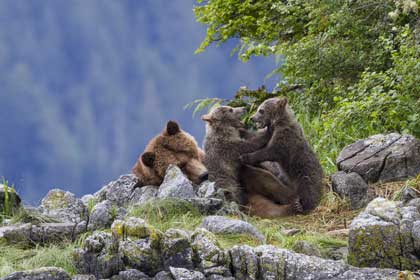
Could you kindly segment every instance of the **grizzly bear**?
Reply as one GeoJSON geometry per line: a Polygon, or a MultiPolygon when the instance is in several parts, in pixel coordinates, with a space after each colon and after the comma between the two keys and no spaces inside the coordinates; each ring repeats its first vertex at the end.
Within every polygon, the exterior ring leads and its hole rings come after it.
{"type": "MultiPolygon", "coordinates": [[[[264,147],[253,152],[241,155],[240,159],[242,163],[252,165],[267,161],[275,161],[279,163],[285,171],[294,187],[295,187],[300,198],[300,203],[304,212],[308,212],[312,210],[319,204],[322,194],[322,186],[323,170],[319,161],[315,153],[311,148],[304,136],[303,130],[295,118],[293,112],[287,104],[288,102],[286,98],[271,98],[264,101],[259,107],[257,111],[251,118],[259,128],[267,128],[271,135],[270,139],[264,147]]],[[[266,140],[266,136],[260,138],[266,140]]]]}
{"type": "Polygon", "coordinates": [[[252,152],[262,148],[268,142],[270,135],[267,130],[258,134],[258,137],[242,137],[245,130],[241,118],[246,109],[242,108],[234,108],[227,106],[222,106],[215,109],[207,115],[201,117],[206,123],[206,134],[204,142],[204,146],[205,154],[204,163],[208,169],[210,180],[215,182],[217,187],[222,188],[227,191],[228,198],[235,201],[241,205],[245,205],[249,207],[250,214],[265,217],[274,217],[290,215],[295,213],[300,209],[296,205],[297,197],[295,191],[290,189],[281,182],[271,173],[264,169],[247,165],[242,165],[239,160],[240,155],[252,152]]]}
{"type": "Polygon", "coordinates": [[[150,141],[146,147],[144,152],[139,158],[133,168],[133,173],[143,181],[148,182],[152,181],[156,186],[162,183],[166,171],[170,164],[174,164],[181,168],[182,170],[192,182],[198,184],[207,179],[208,173],[206,168],[202,162],[204,155],[203,151],[199,148],[193,136],[180,129],[179,125],[174,121],[169,121],[164,130],[150,141]]]}

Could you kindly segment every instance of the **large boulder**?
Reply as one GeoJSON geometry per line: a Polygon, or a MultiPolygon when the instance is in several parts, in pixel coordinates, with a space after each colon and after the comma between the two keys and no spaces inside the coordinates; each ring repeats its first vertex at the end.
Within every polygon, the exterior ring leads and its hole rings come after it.
{"type": "Polygon", "coordinates": [[[368,138],[360,140],[344,148],[339,155],[336,162],[339,169],[348,173],[355,172],[359,174],[366,182],[371,183],[379,181],[385,182],[401,180],[417,176],[420,171],[420,141],[411,135],[401,135],[397,133],[391,133],[386,135],[382,134],[375,135],[368,138]]]}
{"type": "Polygon", "coordinates": [[[39,210],[42,214],[53,217],[63,222],[78,223],[82,221],[86,221],[88,217],[88,212],[86,207],[83,202],[72,193],[70,192],[58,189],[51,189],[48,193],[42,200],[40,205],[39,210]]]}
{"type": "Polygon", "coordinates": [[[162,199],[163,198],[178,198],[187,200],[196,197],[195,191],[193,186],[191,182],[176,165],[170,165],[167,170],[165,176],[164,180],[159,189],[157,197],[162,199]]]}
{"type": "Polygon", "coordinates": [[[252,236],[256,238],[262,242],[265,242],[265,237],[252,225],[247,222],[235,219],[228,218],[223,216],[208,216],[203,220],[202,227],[214,233],[229,234],[247,234],[252,236]]]}
{"type": "Polygon", "coordinates": [[[349,249],[348,262],[353,265],[361,267],[395,268],[405,270],[417,270],[420,265],[420,243],[418,238],[420,222],[419,204],[415,205],[415,199],[406,206],[400,202],[389,201],[383,198],[377,198],[368,204],[365,210],[356,217],[352,222],[350,226],[349,239],[349,249]]]}
{"type": "Polygon", "coordinates": [[[121,176],[116,180],[109,183],[100,189],[99,191],[94,194],[96,201],[100,202],[106,200],[110,202],[111,204],[116,205],[120,207],[126,206],[129,202],[131,198],[132,193],[136,188],[140,186],[140,182],[136,176],[132,174],[129,174],[121,176]]]}
{"type": "Polygon", "coordinates": [[[104,201],[97,203],[92,209],[90,213],[89,220],[88,229],[91,230],[101,229],[105,228],[109,228],[114,220],[123,218],[127,212],[124,207],[120,207],[116,204],[114,204],[108,200],[104,200],[104,201]]]}
{"type": "Polygon", "coordinates": [[[347,198],[349,201],[352,209],[358,209],[364,207],[368,202],[368,185],[363,179],[360,175],[354,172],[348,173],[341,171],[334,173],[331,177],[332,185],[334,192],[338,193],[342,198],[347,198]]]}
{"type": "Polygon", "coordinates": [[[0,213],[3,213],[9,211],[13,212],[14,211],[19,208],[21,201],[21,199],[19,195],[15,190],[14,188],[11,188],[2,184],[0,184],[0,213]]]}
{"type": "Polygon", "coordinates": [[[144,187],[134,189],[130,197],[130,204],[133,205],[140,205],[145,203],[157,197],[158,189],[156,186],[142,186],[144,187]]]}
{"type": "Polygon", "coordinates": [[[39,268],[31,270],[24,271],[18,272],[13,273],[8,276],[0,279],[3,280],[71,280],[71,278],[63,269],[54,267],[42,267],[44,268],[39,268]]]}

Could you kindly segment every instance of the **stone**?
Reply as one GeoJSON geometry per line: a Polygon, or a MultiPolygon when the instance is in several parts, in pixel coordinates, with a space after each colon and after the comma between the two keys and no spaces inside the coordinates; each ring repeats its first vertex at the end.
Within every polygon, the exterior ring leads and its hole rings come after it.
{"type": "Polygon", "coordinates": [[[90,194],[85,194],[87,195],[82,196],[80,199],[87,209],[88,208],[91,203],[95,203],[96,201],[96,199],[94,195],[90,194]]]}
{"type": "Polygon", "coordinates": [[[96,277],[94,275],[88,274],[77,274],[72,277],[72,280],[96,280],[96,277]]]}
{"type": "Polygon", "coordinates": [[[0,184],[0,213],[4,213],[4,212],[6,208],[10,208],[8,211],[14,212],[15,211],[19,208],[21,203],[21,199],[19,195],[14,188],[9,187],[2,184],[0,184]],[[7,206],[5,205],[6,197],[6,195],[8,200],[8,204],[7,206]]]}
{"type": "Polygon", "coordinates": [[[188,233],[182,230],[176,229],[170,229],[165,232],[163,237],[162,244],[162,255],[164,268],[167,270],[170,267],[180,267],[190,269],[194,269],[192,247],[191,247],[189,235],[188,233]]]}
{"type": "Polygon", "coordinates": [[[333,230],[326,232],[326,234],[332,237],[347,237],[349,234],[349,229],[347,228],[343,228],[345,229],[339,229],[333,230]]]}
{"type": "Polygon", "coordinates": [[[218,211],[222,209],[224,205],[224,200],[216,198],[202,198],[196,197],[198,198],[192,198],[187,200],[194,206],[194,207],[198,209],[201,214],[206,215],[212,215],[218,213],[218,211]]]}
{"type": "Polygon", "coordinates": [[[207,180],[201,183],[197,191],[197,193],[198,197],[203,198],[214,198],[223,200],[225,199],[224,190],[221,188],[217,188],[215,184],[215,182],[212,182],[207,180]]]}
{"type": "Polygon", "coordinates": [[[252,247],[245,245],[241,245],[239,246],[235,246],[231,248],[230,253],[232,261],[232,265],[233,273],[236,279],[253,280],[257,280],[259,271],[258,262],[258,258],[252,247]]]}
{"type": "Polygon", "coordinates": [[[86,221],[88,217],[88,212],[86,207],[82,201],[76,197],[73,193],[66,191],[58,189],[51,189],[48,193],[42,200],[40,205],[39,210],[42,214],[55,218],[63,222],[78,223],[82,221],[86,221]]]}
{"type": "Polygon", "coordinates": [[[173,280],[172,274],[170,272],[164,271],[160,271],[162,272],[157,273],[153,279],[156,280],[173,280]]]}
{"type": "Polygon", "coordinates": [[[322,255],[320,248],[312,244],[307,241],[303,240],[299,240],[294,244],[292,249],[296,252],[299,253],[305,254],[305,255],[321,257],[322,255]]]}
{"type": "Polygon", "coordinates": [[[133,205],[140,205],[145,203],[157,197],[158,189],[156,186],[144,186],[139,188],[135,188],[130,197],[130,204],[133,205]]]}
{"type": "Polygon", "coordinates": [[[356,217],[352,222],[350,226],[349,237],[349,247],[348,260],[349,264],[362,267],[394,268],[404,270],[416,270],[420,265],[420,248],[416,242],[416,227],[417,223],[420,219],[420,214],[417,207],[403,204],[399,202],[389,201],[383,198],[377,198],[368,204],[365,210],[356,217]]]}
{"type": "Polygon", "coordinates": [[[193,186],[191,182],[183,173],[180,168],[175,165],[170,165],[167,170],[164,180],[159,189],[157,197],[162,199],[167,198],[177,198],[187,200],[196,197],[195,191],[193,186]]]}
{"type": "Polygon", "coordinates": [[[418,175],[420,171],[420,141],[411,135],[401,135],[397,133],[391,133],[386,135],[382,134],[374,135],[366,139],[359,140],[356,142],[345,147],[340,153],[337,159],[337,163],[338,169],[347,172],[357,172],[367,183],[374,183],[378,181],[386,182],[404,180],[418,175]]]}
{"type": "Polygon", "coordinates": [[[128,174],[121,176],[116,180],[109,183],[103,187],[97,192],[94,194],[96,201],[101,202],[105,200],[109,201],[112,205],[116,205],[120,207],[127,206],[130,200],[132,192],[138,187],[140,186],[140,182],[136,176],[132,174],[128,174]]]}
{"type": "Polygon", "coordinates": [[[303,232],[299,229],[293,228],[291,229],[285,229],[281,230],[281,234],[287,236],[293,236],[297,234],[303,232]]]}
{"type": "Polygon", "coordinates": [[[351,209],[358,209],[363,207],[367,205],[368,201],[368,197],[367,193],[368,189],[368,185],[359,174],[355,173],[356,172],[347,173],[343,171],[335,172],[331,177],[332,185],[334,192],[340,195],[340,197],[348,199],[350,202],[351,209]]]}
{"type": "Polygon", "coordinates": [[[172,275],[175,280],[205,280],[205,278],[203,274],[201,272],[197,271],[192,271],[184,268],[180,268],[170,267],[170,271],[172,275]]]}
{"type": "Polygon", "coordinates": [[[103,201],[98,203],[92,208],[89,219],[88,229],[91,230],[101,229],[110,227],[112,223],[115,219],[119,219],[124,217],[127,211],[123,207],[119,207],[108,200],[103,201]]]}
{"type": "Polygon", "coordinates": [[[202,227],[214,233],[223,234],[248,234],[254,237],[262,242],[265,242],[265,237],[252,225],[244,221],[229,218],[222,216],[208,216],[203,220],[202,227]]]}
{"type": "Polygon", "coordinates": [[[142,272],[138,270],[134,269],[129,269],[127,270],[122,271],[117,275],[115,275],[111,277],[111,280],[150,280],[151,278],[142,272]]]}
{"type": "Polygon", "coordinates": [[[18,272],[15,272],[3,278],[0,279],[2,280],[71,280],[71,278],[68,273],[63,270],[64,269],[53,267],[41,267],[43,268],[38,268],[36,269],[18,272]]]}
{"type": "Polygon", "coordinates": [[[406,186],[408,187],[404,187],[402,194],[402,200],[404,203],[408,203],[409,201],[420,197],[420,191],[414,188],[410,187],[406,186]]]}

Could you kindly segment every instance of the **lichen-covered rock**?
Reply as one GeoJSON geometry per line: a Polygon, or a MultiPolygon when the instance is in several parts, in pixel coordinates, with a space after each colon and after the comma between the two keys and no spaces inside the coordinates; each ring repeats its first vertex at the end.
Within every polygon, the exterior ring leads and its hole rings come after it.
{"type": "Polygon", "coordinates": [[[382,134],[375,135],[366,139],[360,140],[344,148],[339,155],[337,159],[337,163],[338,169],[348,172],[357,172],[366,182],[373,183],[379,181],[387,182],[401,180],[417,176],[420,171],[420,141],[413,136],[409,135],[401,135],[397,133],[391,133],[386,135],[382,134]]]}
{"type": "Polygon", "coordinates": [[[170,229],[165,232],[163,237],[162,244],[162,255],[164,267],[165,269],[169,269],[169,267],[180,267],[190,269],[194,269],[193,259],[193,255],[189,235],[188,233],[182,230],[176,229],[170,229]]]}
{"type": "Polygon", "coordinates": [[[157,197],[162,199],[163,198],[178,198],[187,200],[196,197],[193,185],[189,180],[178,167],[174,165],[170,165],[167,170],[165,176],[164,180],[159,189],[157,197]]]}
{"type": "Polygon", "coordinates": [[[39,268],[31,270],[24,271],[18,272],[13,273],[8,276],[0,279],[5,280],[71,280],[71,278],[63,269],[54,267],[42,267],[44,268],[39,268]]]}
{"type": "Polygon", "coordinates": [[[244,221],[229,218],[222,216],[208,216],[203,220],[202,227],[205,228],[211,232],[215,233],[232,234],[248,234],[255,237],[262,242],[265,242],[265,237],[252,225],[244,221]]]}
{"type": "Polygon", "coordinates": [[[339,194],[342,198],[346,198],[350,201],[350,205],[352,209],[358,209],[364,207],[368,202],[368,185],[363,179],[360,175],[354,172],[348,173],[342,171],[334,173],[331,177],[332,185],[334,191],[339,194]]]}
{"type": "Polygon", "coordinates": [[[232,267],[234,275],[236,279],[253,280],[257,280],[259,273],[258,258],[252,247],[245,245],[239,246],[234,246],[230,251],[232,262],[232,267]]]}
{"type": "Polygon", "coordinates": [[[202,198],[215,198],[223,200],[225,199],[224,190],[224,189],[216,187],[215,182],[212,182],[207,180],[200,184],[200,185],[197,191],[197,195],[202,198]]]}
{"type": "Polygon", "coordinates": [[[306,255],[313,256],[321,257],[322,255],[320,248],[312,244],[307,241],[303,240],[298,240],[293,246],[293,250],[298,253],[301,253],[306,255]]]}
{"type": "Polygon", "coordinates": [[[0,227],[0,242],[8,244],[10,244],[27,243],[28,240],[30,240],[32,225],[28,223],[24,224],[18,225],[13,225],[0,227]]]}
{"type": "Polygon", "coordinates": [[[377,198],[370,203],[362,213],[354,219],[350,226],[349,239],[349,249],[348,262],[353,265],[361,267],[369,267],[392,268],[414,270],[420,266],[420,247],[414,242],[416,233],[416,224],[420,219],[420,214],[417,208],[412,206],[407,206],[397,202],[391,201],[381,198],[377,198]]]}
{"type": "Polygon", "coordinates": [[[48,193],[42,200],[39,209],[41,213],[55,218],[63,222],[78,223],[82,221],[86,221],[88,217],[87,209],[83,202],[70,192],[57,189],[51,189],[48,193]]]}
{"type": "Polygon", "coordinates": [[[109,183],[103,187],[97,192],[94,195],[97,201],[100,202],[106,200],[108,200],[112,205],[116,205],[120,207],[126,206],[130,202],[131,195],[135,188],[140,186],[140,182],[136,176],[132,174],[128,174],[121,176],[116,180],[109,183]]]}
{"type": "Polygon", "coordinates": [[[179,268],[171,267],[169,268],[172,275],[175,280],[205,280],[205,278],[203,274],[201,272],[197,271],[193,271],[183,268],[179,268]]]}
{"type": "Polygon", "coordinates": [[[96,280],[96,277],[94,275],[88,274],[77,274],[72,277],[72,280],[96,280]]]}
{"type": "Polygon", "coordinates": [[[160,271],[162,272],[157,273],[153,279],[154,280],[173,280],[172,274],[170,272],[164,271],[160,271]]]}
{"type": "Polygon", "coordinates": [[[135,205],[140,205],[145,203],[157,197],[158,189],[156,186],[142,186],[144,187],[134,189],[130,197],[130,204],[135,205]]]}
{"type": "Polygon", "coordinates": [[[112,276],[111,279],[112,280],[150,280],[151,278],[142,272],[138,270],[134,269],[127,269],[129,270],[122,271],[117,275],[112,276]]]}
{"type": "Polygon", "coordinates": [[[4,213],[5,209],[6,196],[7,198],[7,203],[8,203],[7,207],[10,207],[9,211],[14,211],[18,209],[20,205],[21,201],[21,199],[19,195],[15,190],[16,189],[12,188],[6,186],[2,184],[0,184],[0,213],[4,213]]]}
{"type": "Polygon", "coordinates": [[[124,270],[124,265],[122,260],[122,256],[118,251],[119,243],[111,234],[103,232],[94,232],[93,234],[85,239],[83,248],[76,249],[73,253],[73,262],[78,273],[83,274],[91,274],[98,278],[108,278],[119,273],[120,271],[124,270]]]}
{"type": "Polygon", "coordinates": [[[231,260],[229,252],[222,249],[219,245],[215,235],[207,230],[203,228],[198,228],[191,234],[191,244],[193,251],[193,258],[194,262],[199,269],[203,271],[206,277],[213,275],[231,276],[230,268],[231,264],[231,260]]]}
{"type": "Polygon", "coordinates": [[[198,209],[201,214],[206,215],[210,215],[215,214],[223,208],[224,204],[225,201],[221,199],[217,198],[202,198],[198,197],[196,198],[192,198],[188,200],[194,207],[198,209]]]}
{"type": "Polygon", "coordinates": [[[89,219],[88,229],[91,230],[101,229],[105,228],[109,228],[114,220],[123,218],[126,214],[125,208],[119,207],[115,204],[107,200],[103,200],[105,201],[100,202],[93,207],[90,214],[89,219]]]}
{"type": "Polygon", "coordinates": [[[94,195],[90,194],[85,194],[87,195],[82,196],[80,199],[84,205],[88,208],[90,203],[96,203],[96,199],[94,195]]]}

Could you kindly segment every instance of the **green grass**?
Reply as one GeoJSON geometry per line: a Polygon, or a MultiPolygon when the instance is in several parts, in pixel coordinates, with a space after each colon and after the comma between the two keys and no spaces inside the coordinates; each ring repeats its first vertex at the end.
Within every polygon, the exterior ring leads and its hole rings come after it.
{"type": "Polygon", "coordinates": [[[29,211],[23,208],[20,208],[11,218],[11,222],[12,224],[17,223],[30,223],[34,224],[47,223],[52,223],[59,222],[59,220],[55,219],[55,218],[44,215],[35,211],[29,211]]]}
{"type": "Polygon", "coordinates": [[[71,255],[76,246],[75,244],[69,243],[65,243],[60,245],[52,245],[44,247],[38,246],[34,248],[24,248],[17,246],[0,245],[0,277],[3,277],[13,272],[38,268],[48,266],[60,267],[72,275],[76,273],[76,270],[73,264],[71,255]]]}
{"type": "Polygon", "coordinates": [[[16,198],[16,193],[15,189],[13,185],[11,187],[8,183],[8,181],[3,178],[2,177],[2,182],[1,182],[4,188],[4,201],[0,204],[2,204],[2,207],[0,207],[0,223],[5,219],[11,218],[15,213],[17,210],[15,206],[16,202],[15,200],[16,198]]]}

